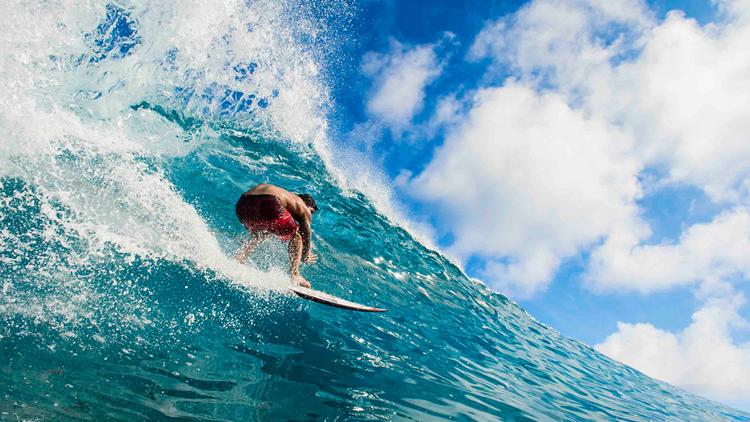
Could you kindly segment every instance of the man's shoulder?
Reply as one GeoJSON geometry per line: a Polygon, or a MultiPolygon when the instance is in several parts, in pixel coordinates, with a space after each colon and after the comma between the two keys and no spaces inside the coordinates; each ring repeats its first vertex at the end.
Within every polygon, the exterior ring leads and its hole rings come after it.
{"type": "Polygon", "coordinates": [[[290,192],[278,186],[266,183],[262,183],[255,186],[248,191],[249,193],[264,194],[272,194],[281,197],[291,194],[290,192]]]}
{"type": "Polygon", "coordinates": [[[281,197],[281,201],[286,209],[295,216],[299,218],[303,218],[306,212],[309,213],[308,209],[303,201],[297,194],[286,191],[286,194],[281,197]]]}
{"type": "Polygon", "coordinates": [[[260,183],[251,188],[251,191],[265,191],[269,190],[282,189],[277,186],[267,183],[260,183]]]}
{"type": "Polygon", "coordinates": [[[296,207],[301,200],[298,195],[280,187],[275,185],[269,184],[260,184],[252,189],[253,192],[261,194],[268,194],[273,195],[279,198],[283,205],[287,208],[296,207]]]}

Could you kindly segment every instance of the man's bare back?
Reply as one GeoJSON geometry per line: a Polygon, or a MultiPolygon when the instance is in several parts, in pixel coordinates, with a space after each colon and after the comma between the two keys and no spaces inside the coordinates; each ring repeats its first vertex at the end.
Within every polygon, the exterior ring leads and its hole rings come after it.
{"type": "Polygon", "coordinates": [[[310,287],[310,283],[301,276],[299,272],[300,262],[311,264],[317,261],[317,257],[311,251],[311,239],[312,235],[311,220],[312,214],[317,211],[317,205],[310,195],[304,194],[296,194],[274,185],[268,184],[259,184],[243,194],[238,201],[236,207],[236,213],[239,220],[252,235],[251,239],[245,242],[237,253],[235,258],[240,262],[245,262],[252,250],[273,234],[283,241],[288,242],[288,249],[290,261],[290,271],[293,283],[306,287],[310,287]]]}

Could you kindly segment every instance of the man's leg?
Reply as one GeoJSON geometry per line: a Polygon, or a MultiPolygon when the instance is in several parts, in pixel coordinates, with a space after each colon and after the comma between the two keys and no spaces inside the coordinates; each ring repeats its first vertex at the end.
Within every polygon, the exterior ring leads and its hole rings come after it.
{"type": "Polygon", "coordinates": [[[290,263],[290,271],[293,283],[294,283],[303,287],[311,287],[310,283],[299,274],[299,269],[301,260],[303,243],[301,235],[297,231],[288,244],[288,248],[290,263]]]}
{"type": "Polygon", "coordinates": [[[256,247],[264,241],[268,236],[268,234],[264,232],[257,232],[252,234],[252,236],[250,240],[244,242],[236,254],[235,257],[236,260],[241,263],[245,263],[246,259],[254,249],[256,247]]]}

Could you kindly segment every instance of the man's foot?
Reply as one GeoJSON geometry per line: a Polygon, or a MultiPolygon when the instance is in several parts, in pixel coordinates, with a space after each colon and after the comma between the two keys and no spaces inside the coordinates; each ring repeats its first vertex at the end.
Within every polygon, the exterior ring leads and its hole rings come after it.
{"type": "Polygon", "coordinates": [[[306,279],[299,275],[297,275],[292,277],[292,283],[295,285],[308,288],[311,288],[311,285],[306,279]]]}

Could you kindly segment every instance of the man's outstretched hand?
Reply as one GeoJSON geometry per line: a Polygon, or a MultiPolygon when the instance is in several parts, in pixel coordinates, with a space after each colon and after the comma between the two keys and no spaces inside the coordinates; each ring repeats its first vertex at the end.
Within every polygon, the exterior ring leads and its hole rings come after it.
{"type": "Polygon", "coordinates": [[[307,259],[303,261],[304,263],[309,264],[313,264],[317,262],[318,258],[316,254],[312,252],[310,252],[307,257],[307,259]]]}
{"type": "Polygon", "coordinates": [[[311,288],[311,284],[303,277],[299,275],[297,275],[292,277],[292,283],[295,285],[308,288],[311,288]]]}

